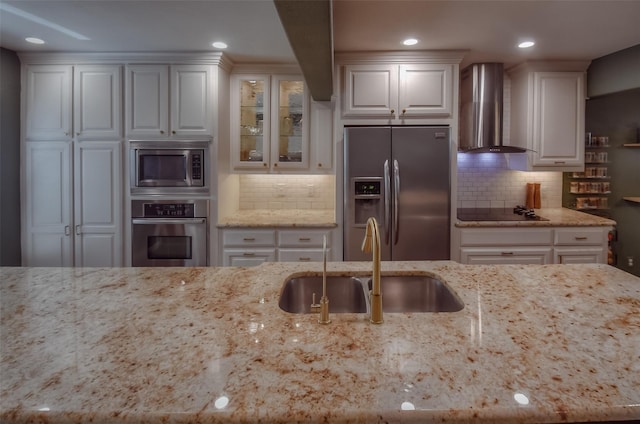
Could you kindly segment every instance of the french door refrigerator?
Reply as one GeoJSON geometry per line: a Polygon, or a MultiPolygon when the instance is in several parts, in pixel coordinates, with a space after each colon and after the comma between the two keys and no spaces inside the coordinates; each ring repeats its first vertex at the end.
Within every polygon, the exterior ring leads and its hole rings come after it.
{"type": "Polygon", "coordinates": [[[445,260],[450,258],[450,133],[448,127],[419,126],[382,126],[375,127],[356,126],[344,128],[344,234],[344,261],[371,260],[371,253],[366,254],[361,251],[367,218],[373,215],[379,224],[382,260],[445,260]]]}

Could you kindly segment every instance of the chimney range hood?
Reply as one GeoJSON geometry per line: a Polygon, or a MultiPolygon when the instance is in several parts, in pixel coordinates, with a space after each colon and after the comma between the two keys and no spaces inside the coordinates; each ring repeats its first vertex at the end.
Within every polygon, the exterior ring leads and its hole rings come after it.
{"type": "Polygon", "coordinates": [[[459,151],[471,153],[522,153],[527,151],[519,147],[503,145],[502,135],[503,131],[502,123],[503,117],[503,81],[504,67],[502,63],[478,63],[469,66],[462,70],[460,80],[460,130],[459,151]]]}

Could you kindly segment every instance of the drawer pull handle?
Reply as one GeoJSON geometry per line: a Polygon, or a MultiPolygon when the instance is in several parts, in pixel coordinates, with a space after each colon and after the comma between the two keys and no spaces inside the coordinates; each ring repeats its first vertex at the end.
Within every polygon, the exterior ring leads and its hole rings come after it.
{"type": "Polygon", "coordinates": [[[501,252],[501,255],[504,256],[511,256],[515,254],[512,252],[501,252]]]}
{"type": "Polygon", "coordinates": [[[243,238],[243,241],[255,241],[255,238],[245,237],[247,238],[243,238]]]}
{"type": "Polygon", "coordinates": [[[565,161],[554,161],[554,164],[564,164],[567,162],[565,161]]]}
{"type": "Polygon", "coordinates": [[[308,237],[301,237],[300,236],[299,241],[309,241],[312,240],[308,237]]]}
{"type": "Polygon", "coordinates": [[[311,261],[311,258],[307,257],[301,257],[300,256],[299,261],[307,262],[311,261]]]}
{"type": "Polygon", "coordinates": [[[255,253],[249,252],[245,252],[244,251],[243,256],[247,257],[251,257],[255,256],[255,253]]]}
{"type": "Polygon", "coordinates": [[[576,236],[575,239],[577,241],[583,240],[587,240],[589,238],[585,236],[576,236]]]}

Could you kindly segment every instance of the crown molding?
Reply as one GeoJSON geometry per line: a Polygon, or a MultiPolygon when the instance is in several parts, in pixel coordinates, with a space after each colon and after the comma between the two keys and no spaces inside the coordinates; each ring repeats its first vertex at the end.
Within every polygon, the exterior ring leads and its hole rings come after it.
{"type": "Polygon", "coordinates": [[[417,51],[382,51],[360,52],[340,52],[335,54],[335,62],[341,64],[377,64],[381,63],[402,64],[423,64],[427,63],[458,64],[461,62],[468,50],[419,50],[417,51]]]}
{"type": "Polygon", "coordinates": [[[52,52],[43,53],[21,52],[18,55],[22,64],[26,65],[37,64],[57,64],[61,65],[86,64],[178,64],[192,64],[215,65],[230,69],[233,65],[231,61],[220,52],[107,52],[103,53],[89,52],[66,52],[62,53],[52,52]]]}

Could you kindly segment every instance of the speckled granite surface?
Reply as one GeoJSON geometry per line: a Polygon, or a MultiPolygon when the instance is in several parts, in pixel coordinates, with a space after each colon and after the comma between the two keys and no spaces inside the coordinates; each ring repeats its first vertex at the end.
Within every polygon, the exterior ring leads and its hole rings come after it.
{"type": "Polygon", "coordinates": [[[558,227],[581,226],[613,226],[617,223],[612,220],[581,212],[566,208],[545,208],[541,209],[536,209],[536,214],[549,220],[547,221],[462,221],[458,220],[454,223],[456,227],[558,227]]]}
{"type": "Polygon", "coordinates": [[[336,227],[335,211],[323,209],[318,210],[296,209],[290,209],[288,210],[239,210],[234,215],[230,216],[221,217],[217,225],[219,227],[296,227],[336,227]]]}
{"type": "MultiPolygon", "coordinates": [[[[1,268],[0,422],[102,423],[191,422],[441,422],[541,422],[640,419],[640,279],[607,265],[491,266],[467,266],[449,262],[383,263],[383,272],[430,273],[443,278],[466,304],[459,313],[385,314],[385,324],[371,325],[363,314],[331,314],[332,324],[318,325],[316,315],[293,315],[278,308],[279,288],[288,274],[320,272],[321,264],[268,263],[256,268],[139,268],[105,269],[1,268]]],[[[371,264],[329,263],[330,274],[362,274],[371,264]]]]}

